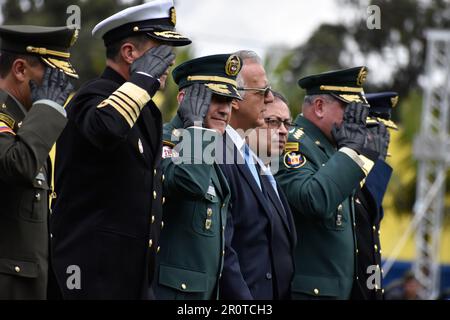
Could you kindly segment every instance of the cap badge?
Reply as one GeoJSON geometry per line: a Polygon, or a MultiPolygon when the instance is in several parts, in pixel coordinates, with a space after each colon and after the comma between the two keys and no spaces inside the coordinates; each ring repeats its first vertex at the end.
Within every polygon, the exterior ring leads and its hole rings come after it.
{"type": "Polygon", "coordinates": [[[71,39],[70,43],[70,47],[74,45],[77,40],[79,36],[79,29],[75,29],[75,30],[71,39]]]}
{"type": "Polygon", "coordinates": [[[392,97],[391,100],[392,107],[395,107],[397,105],[398,101],[398,96],[394,96],[396,97],[392,97]]]}
{"type": "Polygon", "coordinates": [[[174,7],[171,7],[169,12],[171,24],[172,23],[175,27],[176,23],[176,12],[174,7]]]}
{"type": "Polygon", "coordinates": [[[358,86],[362,86],[362,85],[365,81],[368,73],[365,67],[362,67],[358,75],[356,83],[358,86]]]}
{"type": "Polygon", "coordinates": [[[241,62],[238,56],[234,55],[231,55],[228,59],[225,66],[225,71],[227,75],[231,76],[235,76],[239,73],[241,66],[241,62]]]}

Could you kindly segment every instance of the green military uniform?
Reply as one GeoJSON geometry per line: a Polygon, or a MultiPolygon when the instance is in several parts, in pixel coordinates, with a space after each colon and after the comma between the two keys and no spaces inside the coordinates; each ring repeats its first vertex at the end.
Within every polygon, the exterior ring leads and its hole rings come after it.
{"type": "MultiPolygon", "coordinates": [[[[50,190],[51,168],[48,156],[51,148],[64,128],[67,121],[61,106],[55,106],[53,101],[41,100],[35,103],[29,111],[11,94],[0,88],[0,200],[1,204],[0,215],[0,299],[46,299],[47,293],[49,248],[48,217],[49,212],[48,199],[50,190]]],[[[46,65],[59,64],[61,68],[65,67],[65,73],[76,76],[75,72],[68,61],[68,52],[59,52],[65,57],[55,56],[51,52],[46,54],[34,52],[31,48],[50,49],[57,50],[62,47],[68,47],[75,31],[67,28],[49,28],[26,26],[1,26],[0,31],[2,53],[37,54],[46,65]]]]}
{"type": "MultiPolygon", "coordinates": [[[[294,122],[295,128],[291,129],[282,159],[282,164],[276,178],[286,194],[294,216],[298,238],[298,243],[295,253],[295,275],[292,286],[293,298],[324,298],[345,299],[349,298],[355,276],[356,258],[358,250],[354,232],[354,212],[353,193],[369,170],[362,170],[361,163],[365,161],[370,166],[370,159],[358,159],[359,164],[347,154],[337,150],[320,129],[302,115],[298,115],[294,122]]],[[[306,86],[307,94],[330,94],[348,103],[343,97],[357,101],[362,93],[361,83],[355,84],[356,79],[362,80],[360,75],[352,81],[344,78],[349,74],[340,72],[330,73],[308,77],[306,86]]],[[[302,78],[298,83],[303,87],[302,78]]]]}
{"type": "MultiPolygon", "coordinates": [[[[184,125],[180,116],[176,115],[171,122],[164,125],[163,136],[162,170],[164,174],[163,179],[163,193],[165,197],[163,208],[164,227],[161,232],[161,249],[158,256],[158,267],[155,291],[157,299],[218,299],[219,288],[218,283],[223,266],[225,245],[224,234],[230,197],[230,190],[225,177],[213,157],[209,159],[197,156],[204,154],[213,142],[222,141],[218,132],[205,128],[192,126],[183,130],[184,125]],[[194,139],[202,135],[208,135],[208,139],[194,139]],[[190,141],[186,139],[186,135],[190,137],[190,141]],[[181,163],[174,162],[181,159],[181,163]],[[183,146],[180,151],[179,146],[183,146]]],[[[215,94],[233,98],[240,98],[236,89],[235,78],[240,69],[240,60],[236,56],[224,55],[216,55],[191,60],[177,67],[173,72],[174,78],[180,89],[197,82],[203,83],[215,94]]]]}

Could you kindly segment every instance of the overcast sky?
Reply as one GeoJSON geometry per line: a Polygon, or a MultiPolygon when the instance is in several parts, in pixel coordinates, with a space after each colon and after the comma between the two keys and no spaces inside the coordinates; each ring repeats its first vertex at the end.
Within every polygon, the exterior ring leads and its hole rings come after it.
{"type": "Polygon", "coordinates": [[[193,47],[195,56],[200,56],[210,54],[231,52],[241,49],[250,49],[255,51],[263,57],[270,46],[279,45],[294,47],[305,41],[318,25],[324,22],[334,23],[340,18],[337,0],[316,0],[312,1],[298,0],[175,0],[177,15],[177,29],[193,40],[193,47]]]}

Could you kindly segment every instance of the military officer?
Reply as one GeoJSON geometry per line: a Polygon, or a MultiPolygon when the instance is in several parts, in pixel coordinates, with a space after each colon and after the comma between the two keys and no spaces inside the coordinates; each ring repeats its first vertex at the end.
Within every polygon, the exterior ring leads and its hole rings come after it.
{"type": "Polygon", "coordinates": [[[66,108],[68,115],[68,124],[58,141],[56,152],[56,196],[51,225],[53,236],[54,268],[65,299],[153,299],[151,287],[154,275],[155,257],[159,250],[159,235],[161,228],[162,199],[160,162],[162,146],[162,122],[160,110],[151,99],[159,88],[164,86],[169,66],[174,63],[175,55],[172,46],[183,46],[189,44],[190,40],[175,31],[175,10],[172,0],[157,0],[123,10],[97,24],[92,31],[94,37],[102,38],[106,47],[106,68],[101,76],[83,85],[66,108]]]}
{"type": "Polygon", "coordinates": [[[230,196],[229,186],[213,155],[207,153],[208,148],[215,145],[224,133],[231,116],[231,104],[234,99],[241,99],[236,87],[236,77],[241,67],[241,59],[235,55],[221,54],[194,59],[186,62],[174,69],[173,76],[180,89],[178,96],[180,104],[177,115],[164,127],[162,168],[164,175],[163,189],[166,199],[163,209],[164,227],[161,233],[161,249],[158,259],[158,278],[155,291],[158,299],[218,299],[218,282],[223,266],[223,253],[225,249],[224,232],[230,196]],[[183,146],[179,152],[174,145],[183,146]],[[198,158],[197,154],[204,155],[198,158]]]}
{"type": "Polygon", "coordinates": [[[66,125],[66,114],[62,106],[73,89],[67,77],[78,77],[69,60],[69,48],[76,39],[76,30],[65,27],[13,26],[0,26],[0,196],[2,207],[0,211],[0,299],[47,299],[49,245],[48,218],[49,212],[48,203],[50,191],[51,168],[48,157],[51,148],[66,125]]]}
{"type": "Polygon", "coordinates": [[[354,221],[353,198],[354,192],[373,167],[374,154],[363,154],[363,146],[367,135],[366,120],[368,110],[362,86],[367,74],[366,67],[357,67],[304,77],[298,81],[299,86],[307,91],[301,114],[294,121],[295,128],[291,129],[280,169],[276,177],[286,194],[293,213],[299,240],[295,253],[295,274],[292,287],[293,299],[348,299],[356,276],[356,258],[358,250],[355,241],[353,227],[354,221]]]}
{"type": "Polygon", "coordinates": [[[396,125],[391,119],[391,114],[392,108],[396,105],[399,95],[395,92],[382,92],[378,93],[365,94],[370,105],[369,116],[367,119],[367,126],[371,134],[366,141],[366,147],[375,151],[380,155],[370,173],[366,179],[362,188],[358,190],[355,199],[355,213],[356,227],[355,229],[359,252],[358,257],[358,280],[352,294],[352,299],[363,299],[378,300],[383,298],[381,259],[380,230],[380,225],[383,214],[382,201],[392,173],[392,168],[385,162],[390,138],[390,134],[386,128],[397,129],[396,125]]]}

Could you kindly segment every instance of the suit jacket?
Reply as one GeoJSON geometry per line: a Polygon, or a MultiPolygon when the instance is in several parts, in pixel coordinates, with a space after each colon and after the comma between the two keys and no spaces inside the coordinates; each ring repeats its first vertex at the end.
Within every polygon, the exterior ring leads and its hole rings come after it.
{"type": "Polygon", "coordinates": [[[224,135],[224,162],[220,166],[229,183],[231,192],[231,209],[227,222],[225,238],[226,245],[224,269],[222,274],[220,295],[222,299],[286,299],[290,297],[289,291],[294,269],[293,260],[293,250],[296,242],[294,225],[287,203],[280,189],[281,204],[266,177],[260,175],[262,192],[259,188],[250,171],[230,138],[224,135]],[[227,155],[231,152],[234,158],[234,163],[227,165],[227,155]]]}
{"type": "Polygon", "coordinates": [[[53,108],[43,103],[36,103],[27,113],[17,100],[4,91],[0,90],[0,198],[2,205],[0,212],[0,299],[47,299],[49,245],[48,219],[49,211],[48,205],[51,175],[48,155],[52,146],[63,129],[67,121],[63,115],[53,108]]]}
{"type": "Polygon", "coordinates": [[[66,108],[69,121],[56,146],[56,199],[51,220],[53,256],[53,262],[58,282],[66,299],[144,299],[153,297],[150,288],[154,272],[155,258],[159,248],[158,244],[161,227],[162,199],[160,161],[162,146],[162,127],[161,112],[151,100],[138,109],[146,92],[124,79],[112,69],[106,68],[101,77],[89,82],[82,87],[66,108]],[[73,275],[69,266],[78,266],[81,272],[81,287],[67,286],[68,278],[73,275]]]}
{"type": "Polygon", "coordinates": [[[381,259],[380,230],[380,225],[383,214],[382,201],[389,181],[392,173],[392,168],[385,162],[378,159],[373,168],[367,177],[364,185],[357,193],[355,197],[356,228],[355,229],[359,252],[358,257],[358,266],[357,271],[358,277],[352,293],[352,299],[379,300],[383,298],[381,259]]]}
{"type": "Polygon", "coordinates": [[[200,299],[205,300],[218,298],[218,280],[223,268],[223,254],[225,247],[224,232],[230,195],[228,184],[220,169],[213,159],[202,159],[201,163],[195,163],[195,147],[203,153],[211,142],[207,139],[202,139],[202,144],[195,141],[193,137],[207,134],[217,139],[221,139],[217,133],[199,128],[188,128],[185,132],[190,135],[191,141],[187,140],[185,147],[189,147],[190,152],[175,154],[175,144],[172,140],[172,132],[184,127],[179,117],[175,116],[170,123],[164,125],[162,170],[164,174],[163,192],[166,200],[163,206],[164,227],[161,232],[161,250],[158,256],[157,269],[157,278],[155,282],[155,294],[158,299],[200,299]],[[174,163],[174,159],[182,159],[183,163],[174,163]]]}
{"type": "Polygon", "coordinates": [[[365,176],[364,172],[351,157],[342,152],[337,152],[335,147],[329,142],[324,134],[312,123],[300,114],[295,121],[296,128],[291,129],[285,151],[281,160],[282,165],[276,177],[286,194],[293,213],[299,239],[295,254],[295,276],[293,284],[293,290],[294,298],[346,299],[350,297],[353,282],[356,278],[356,266],[357,246],[353,228],[354,217],[353,194],[365,176]]]}

